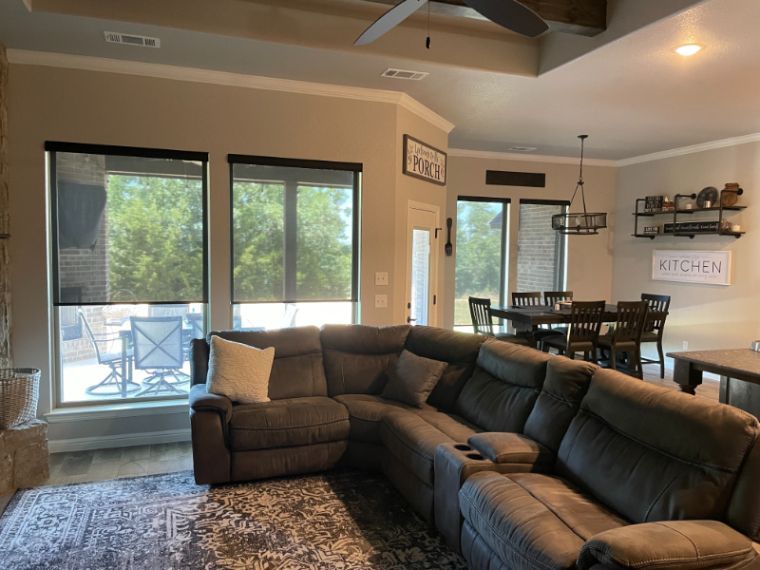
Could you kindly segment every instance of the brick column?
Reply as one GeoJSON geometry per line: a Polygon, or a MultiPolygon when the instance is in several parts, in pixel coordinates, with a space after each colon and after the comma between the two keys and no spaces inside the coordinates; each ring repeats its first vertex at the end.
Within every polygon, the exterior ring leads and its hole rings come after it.
{"type": "Polygon", "coordinates": [[[7,96],[8,64],[5,47],[0,43],[0,368],[11,366],[11,321],[10,306],[11,302],[10,285],[10,262],[7,236],[10,232],[9,219],[9,198],[7,152],[8,123],[6,102],[7,96]]]}

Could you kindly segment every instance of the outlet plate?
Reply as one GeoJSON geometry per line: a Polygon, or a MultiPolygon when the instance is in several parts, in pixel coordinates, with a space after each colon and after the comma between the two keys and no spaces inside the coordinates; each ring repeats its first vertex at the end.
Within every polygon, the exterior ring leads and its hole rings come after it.
{"type": "Polygon", "coordinates": [[[388,295],[384,294],[378,294],[376,295],[375,296],[375,308],[387,308],[388,306],[388,295]]]}
{"type": "Polygon", "coordinates": [[[688,351],[689,342],[685,340],[683,341],[682,342],[682,350],[684,351],[688,351]]]}
{"type": "Polygon", "coordinates": [[[389,276],[388,272],[375,272],[375,286],[387,286],[389,283],[389,276]]]}

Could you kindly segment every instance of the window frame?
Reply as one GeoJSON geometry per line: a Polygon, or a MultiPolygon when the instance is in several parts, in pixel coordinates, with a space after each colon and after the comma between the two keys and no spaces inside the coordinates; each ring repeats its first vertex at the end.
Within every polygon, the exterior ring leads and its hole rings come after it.
{"type": "MultiPolygon", "coordinates": [[[[510,213],[512,202],[512,198],[508,197],[494,197],[480,196],[458,195],[456,212],[458,218],[459,202],[501,203],[502,209],[501,244],[501,264],[499,290],[499,306],[506,306],[508,277],[510,261],[509,242],[509,231],[510,213]]],[[[456,261],[455,259],[454,276],[454,297],[456,300],[456,261]]],[[[470,326],[471,323],[459,323],[454,322],[453,326],[470,326]]]]}
{"type": "MultiPolygon", "coordinates": [[[[51,368],[51,401],[53,410],[81,408],[107,408],[115,405],[125,408],[139,408],[146,404],[153,405],[158,404],[175,405],[187,397],[179,395],[156,396],[137,399],[98,399],[66,402],[62,401],[63,385],[62,343],[64,339],[58,314],[60,307],[106,306],[132,304],[123,302],[61,302],[58,275],[59,258],[57,232],[54,226],[58,219],[57,205],[58,197],[56,159],[57,153],[85,154],[134,158],[187,160],[201,163],[202,241],[202,298],[195,302],[205,305],[204,326],[207,327],[210,310],[209,285],[209,152],[112,145],[46,141],[43,147],[47,162],[47,183],[46,198],[49,202],[47,209],[46,226],[49,235],[46,241],[48,250],[48,311],[51,368]]],[[[186,305],[189,301],[150,301],[147,305],[186,305]]]]}
{"type": "MultiPolygon", "coordinates": [[[[363,164],[359,163],[287,158],[266,156],[229,154],[227,158],[229,167],[229,225],[230,247],[229,251],[230,267],[230,311],[234,310],[235,305],[256,304],[274,304],[336,302],[349,302],[354,305],[353,322],[359,322],[360,282],[360,195],[363,164]],[[296,274],[290,275],[287,261],[283,270],[284,290],[283,299],[271,301],[238,301],[235,294],[234,263],[235,246],[234,237],[234,188],[235,182],[234,169],[236,165],[267,166],[321,170],[345,171],[353,173],[352,198],[352,248],[351,289],[350,298],[342,300],[330,299],[311,299],[299,301],[296,291],[296,274]]],[[[295,204],[295,209],[290,212],[290,219],[297,220],[297,204],[287,201],[287,193],[284,205],[286,219],[289,218],[288,212],[295,204]]],[[[285,240],[296,240],[297,222],[292,228],[284,227],[286,237],[290,230],[293,235],[285,240]]]]}
{"type": "MultiPolygon", "coordinates": [[[[568,236],[554,230],[550,230],[556,232],[558,240],[562,241],[557,246],[559,263],[560,265],[559,271],[555,271],[554,286],[554,290],[561,291],[566,290],[567,284],[567,267],[568,245],[568,236]]],[[[567,213],[570,206],[570,201],[566,200],[525,198],[521,198],[518,205],[526,204],[541,205],[550,205],[563,206],[561,214],[567,213]]],[[[518,208],[518,237],[519,235],[519,222],[520,218],[518,208]]],[[[547,229],[551,229],[550,225],[547,229]]]]}

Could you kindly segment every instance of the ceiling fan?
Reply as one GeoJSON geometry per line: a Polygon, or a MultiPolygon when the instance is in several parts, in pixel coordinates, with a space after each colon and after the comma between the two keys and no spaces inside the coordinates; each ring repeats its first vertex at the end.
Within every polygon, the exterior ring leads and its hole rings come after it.
{"type": "MultiPolygon", "coordinates": [[[[547,30],[548,26],[542,18],[532,10],[517,0],[464,0],[465,4],[495,23],[524,36],[535,37],[547,30]]],[[[402,0],[375,21],[355,40],[354,45],[365,45],[374,41],[398,25],[426,4],[428,0],[402,0]]]]}

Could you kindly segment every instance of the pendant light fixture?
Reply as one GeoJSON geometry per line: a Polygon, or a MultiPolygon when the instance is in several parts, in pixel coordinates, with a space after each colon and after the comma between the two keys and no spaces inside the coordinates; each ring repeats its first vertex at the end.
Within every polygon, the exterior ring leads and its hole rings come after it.
{"type": "Polygon", "coordinates": [[[578,137],[581,141],[580,170],[578,181],[570,202],[570,208],[580,188],[583,212],[574,213],[568,212],[560,214],[552,215],[552,229],[556,230],[563,234],[572,235],[595,235],[599,233],[598,230],[606,228],[606,213],[587,213],[584,189],[583,170],[584,144],[589,135],[579,135],[578,137]]]}

